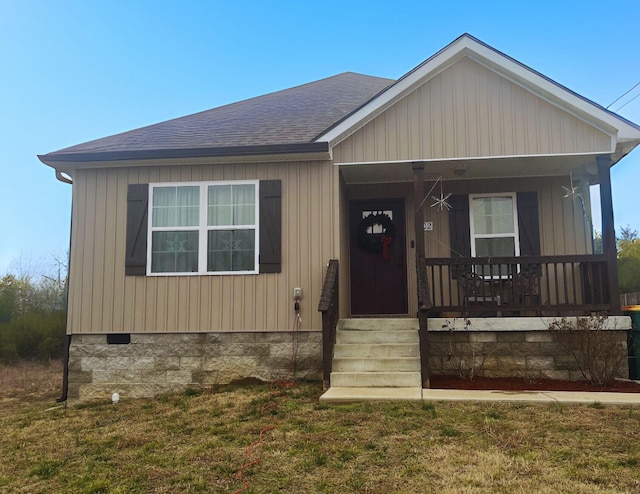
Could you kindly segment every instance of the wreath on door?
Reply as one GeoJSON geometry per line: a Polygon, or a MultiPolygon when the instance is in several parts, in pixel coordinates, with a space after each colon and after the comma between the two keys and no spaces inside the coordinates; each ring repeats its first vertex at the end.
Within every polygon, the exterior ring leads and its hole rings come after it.
{"type": "Polygon", "coordinates": [[[357,231],[357,237],[358,245],[364,250],[369,253],[378,254],[382,253],[385,260],[389,260],[389,246],[392,244],[396,234],[396,228],[389,216],[383,213],[375,214],[371,213],[360,222],[357,231]],[[382,233],[373,233],[373,229],[374,225],[380,225],[382,228],[382,233]]]}

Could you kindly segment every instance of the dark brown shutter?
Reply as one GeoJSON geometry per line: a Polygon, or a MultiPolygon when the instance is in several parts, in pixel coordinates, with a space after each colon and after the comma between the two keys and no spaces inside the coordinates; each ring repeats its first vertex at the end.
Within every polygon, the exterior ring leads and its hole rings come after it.
{"type": "Polygon", "coordinates": [[[146,275],[147,245],[148,199],[148,184],[132,184],[128,185],[127,207],[126,252],[125,263],[125,275],[146,275]]]}
{"type": "Polygon", "coordinates": [[[470,232],[469,201],[468,195],[452,195],[448,201],[451,206],[449,213],[449,222],[451,257],[471,257],[470,232]]]}
{"type": "MultiPolygon", "coordinates": [[[[471,258],[470,229],[469,202],[469,195],[464,195],[452,195],[448,201],[451,206],[449,213],[449,226],[451,258],[471,258]]],[[[466,269],[463,267],[457,268],[453,267],[451,271],[452,277],[457,279],[458,271],[466,269]]]]}
{"type": "Polygon", "coordinates": [[[539,222],[537,192],[519,192],[517,195],[517,204],[518,224],[520,244],[520,256],[540,256],[540,241],[539,222]]]}
{"type": "Polygon", "coordinates": [[[281,180],[266,180],[259,183],[259,238],[260,247],[259,258],[259,273],[272,273],[281,272],[281,224],[282,220],[281,215],[281,180]]]}

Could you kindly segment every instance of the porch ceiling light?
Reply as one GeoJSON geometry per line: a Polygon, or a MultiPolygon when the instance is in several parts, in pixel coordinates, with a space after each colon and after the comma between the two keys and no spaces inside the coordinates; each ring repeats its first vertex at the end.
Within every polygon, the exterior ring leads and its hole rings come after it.
{"type": "Polygon", "coordinates": [[[462,176],[466,173],[467,169],[466,167],[458,167],[454,168],[454,174],[457,176],[462,176]]]}

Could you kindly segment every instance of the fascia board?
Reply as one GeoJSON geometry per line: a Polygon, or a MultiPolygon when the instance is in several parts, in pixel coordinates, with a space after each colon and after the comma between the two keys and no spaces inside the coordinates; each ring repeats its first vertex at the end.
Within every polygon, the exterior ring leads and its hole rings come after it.
{"type": "Polygon", "coordinates": [[[56,169],[67,170],[86,168],[177,165],[260,162],[301,161],[323,161],[331,158],[331,153],[327,143],[320,142],[287,145],[259,146],[250,146],[238,148],[201,148],[169,149],[137,151],[93,152],[83,153],[53,153],[37,156],[41,162],[56,169]]]}
{"type": "Polygon", "coordinates": [[[178,158],[146,159],[91,161],[84,162],[70,161],[47,161],[38,155],[39,160],[56,171],[70,174],[76,170],[114,168],[151,167],[206,165],[261,164],[280,164],[300,162],[331,162],[331,156],[329,152],[317,153],[277,154],[246,156],[216,157],[178,158]]]}

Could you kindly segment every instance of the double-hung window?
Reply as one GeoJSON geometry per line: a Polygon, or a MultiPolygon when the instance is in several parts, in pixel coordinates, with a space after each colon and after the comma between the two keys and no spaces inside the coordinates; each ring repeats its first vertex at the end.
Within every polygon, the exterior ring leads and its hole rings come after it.
{"type": "Polygon", "coordinates": [[[149,275],[186,274],[250,274],[258,272],[258,181],[235,181],[231,182],[163,183],[150,184],[151,220],[148,235],[147,269],[149,275]]]}
{"type": "Polygon", "coordinates": [[[469,195],[470,215],[471,250],[472,257],[511,257],[520,255],[520,248],[518,234],[518,223],[516,197],[516,193],[503,193],[499,194],[469,195]]]}

